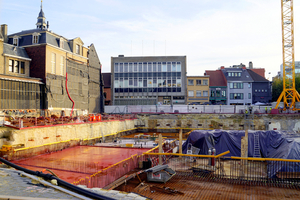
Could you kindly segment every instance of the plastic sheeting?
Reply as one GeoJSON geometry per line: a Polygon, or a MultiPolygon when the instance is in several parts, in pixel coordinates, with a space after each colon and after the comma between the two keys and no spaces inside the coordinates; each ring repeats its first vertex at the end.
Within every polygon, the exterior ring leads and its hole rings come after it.
{"type": "MultiPolygon", "coordinates": [[[[254,157],[254,134],[259,134],[259,141],[260,153],[262,158],[270,158],[293,159],[300,160],[300,140],[299,136],[287,134],[286,132],[280,131],[253,131],[249,130],[248,135],[248,157],[254,157]]],[[[241,138],[245,135],[245,131],[238,131],[234,130],[230,131],[222,130],[196,130],[191,132],[187,140],[183,145],[183,153],[186,153],[188,144],[191,143],[191,145],[200,149],[200,154],[204,155],[208,155],[209,148],[214,147],[216,150],[216,154],[219,154],[229,150],[230,154],[225,155],[228,156],[234,156],[241,157],[241,138]]],[[[293,165],[279,165],[274,161],[268,162],[268,166],[272,172],[269,171],[269,175],[270,177],[274,176],[276,172],[281,171],[300,171],[299,163],[297,163],[291,167],[293,165]]]]}

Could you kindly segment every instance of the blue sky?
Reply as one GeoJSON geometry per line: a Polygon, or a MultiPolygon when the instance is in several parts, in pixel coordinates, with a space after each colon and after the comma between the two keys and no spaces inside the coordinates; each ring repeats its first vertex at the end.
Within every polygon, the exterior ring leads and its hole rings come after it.
{"type": "MultiPolygon", "coordinates": [[[[110,62],[111,56],[123,55],[128,56],[144,56],[187,55],[187,75],[203,75],[205,70],[214,70],[222,66],[227,67],[242,63],[247,65],[252,60],[254,68],[266,68],[266,78],[271,71],[271,76],[275,76],[280,69],[282,61],[281,26],[281,15],[280,0],[167,0],[84,0],[43,0],[43,10],[47,20],[50,24],[50,30],[69,39],[80,37],[86,46],[94,43],[103,68],[103,72],[110,72],[110,62]]],[[[0,0],[0,24],[8,24],[8,33],[12,34],[20,31],[34,28],[40,8],[40,0],[0,0]]],[[[295,41],[295,59],[299,61],[300,43],[300,17],[300,1],[294,1],[295,41]]]]}

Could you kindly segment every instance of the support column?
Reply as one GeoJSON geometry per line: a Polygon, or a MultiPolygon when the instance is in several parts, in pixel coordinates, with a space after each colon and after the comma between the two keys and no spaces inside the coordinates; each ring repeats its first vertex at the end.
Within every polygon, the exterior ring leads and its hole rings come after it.
{"type": "MultiPolygon", "coordinates": [[[[248,158],[248,129],[246,129],[245,132],[245,136],[241,138],[241,157],[248,158]]],[[[248,164],[247,160],[243,160],[241,161],[242,165],[240,176],[244,176],[246,174],[247,170],[247,162],[248,164]]]]}
{"type": "Polygon", "coordinates": [[[182,154],[182,129],[180,129],[179,132],[179,154],[182,154]]]}
{"type": "MultiPolygon", "coordinates": [[[[162,150],[162,134],[159,134],[159,153],[163,153],[162,150]]],[[[162,155],[159,155],[159,165],[162,165],[162,155]]]]}

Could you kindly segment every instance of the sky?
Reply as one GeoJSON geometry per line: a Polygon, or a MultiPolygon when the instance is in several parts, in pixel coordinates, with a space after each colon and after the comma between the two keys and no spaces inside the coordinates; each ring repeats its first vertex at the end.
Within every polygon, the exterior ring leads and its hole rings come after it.
{"type": "MultiPolygon", "coordinates": [[[[187,56],[187,75],[193,75],[202,76],[206,70],[216,70],[222,66],[228,67],[242,63],[248,67],[251,60],[254,68],[265,68],[265,76],[270,79],[278,73],[282,61],[281,0],[172,0],[72,0],[43,0],[43,11],[52,31],[69,39],[80,37],[86,47],[93,43],[102,64],[103,72],[111,72],[111,58],[119,55],[130,56],[187,56]]],[[[22,0],[0,0],[0,24],[8,24],[8,34],[12,34],[23,30],[34,29],[40,9],[41,1],[37,0],[26,1],[22,0]]],[[[300,61],[300,1],[294,1],[294,16],[295,60],[300,61]]]]}

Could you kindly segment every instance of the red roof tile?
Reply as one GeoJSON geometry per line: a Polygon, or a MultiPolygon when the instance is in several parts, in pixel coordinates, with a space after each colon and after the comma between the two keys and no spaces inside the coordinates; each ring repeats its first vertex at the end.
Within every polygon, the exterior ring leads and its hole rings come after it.
{"type": "Polygon", "coordinates": [[[217,70],[213,71],[205,71],[206,75],[209,75],[210,77],[210,81],[209,79],[210,86],[227,86],[227,82],[223,73],[221,70],[217,70]]]}

